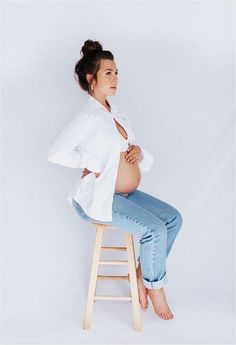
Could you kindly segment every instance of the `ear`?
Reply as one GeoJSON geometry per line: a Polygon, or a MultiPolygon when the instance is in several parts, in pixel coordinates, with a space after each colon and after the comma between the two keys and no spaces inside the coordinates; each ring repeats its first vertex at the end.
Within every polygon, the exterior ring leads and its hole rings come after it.
{"type": "Polygon", "coordinates": [[[88,74],[87,72],[86,76],[87,82],[90,83],[92,79],[93,75],[92,74],[88,74]]]}

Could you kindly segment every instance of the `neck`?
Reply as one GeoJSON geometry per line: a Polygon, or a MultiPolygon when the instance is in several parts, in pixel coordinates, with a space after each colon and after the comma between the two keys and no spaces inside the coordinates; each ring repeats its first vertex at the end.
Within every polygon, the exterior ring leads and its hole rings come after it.
{"type": "Polygon", "coordinates": [[[111,109],[109,104],[105,97],[102,95],[98,95],[94,93],[92,94],[93,93],[89,93],[91,97],[92,96],[93,97],[98,101],[110,112],[110,108],[111,109]]]}

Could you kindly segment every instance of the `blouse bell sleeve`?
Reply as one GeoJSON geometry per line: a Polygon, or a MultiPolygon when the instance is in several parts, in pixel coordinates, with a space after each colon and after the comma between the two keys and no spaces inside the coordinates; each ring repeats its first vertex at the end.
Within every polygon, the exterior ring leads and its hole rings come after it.
{"type": "Polygon", "coordinates": [[[139,146],[141,149],[141,155],[139,159],[139,164],[140,170],[144,172],[148,172],[151,168],[152,165],[154,161],[154,158],[152,154],[141,146],[139,144],[139,146]]]}
{"type": "Polygon", "coordinates": [[[84,114],[80,114],[75,116],[67,122],[63,129],[55,136],[48,146],[48,161],[64,166],[72,168],[86,168],[94,172],[99,172],[99,168],[95,156],[84,148],[80,146],[81,141],[85,139],[88,134],[89,126],[89,120],[84,114]]]}

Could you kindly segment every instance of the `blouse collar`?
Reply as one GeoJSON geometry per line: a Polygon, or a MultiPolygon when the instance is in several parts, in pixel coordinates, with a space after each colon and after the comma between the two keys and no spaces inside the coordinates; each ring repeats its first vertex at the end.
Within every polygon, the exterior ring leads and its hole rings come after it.
{"type": "Polygon", "coordinates": [[[110,111],[94,97],[89,94],[88,93],[87,105],[88,105],[90,109],[96,109],[101,108],[110,114],[114,114],[113,113],[116,109],[115,105],[109,100],[108,101],[108,102],[110,106],[110,110],[112,111],[110,111]]]}

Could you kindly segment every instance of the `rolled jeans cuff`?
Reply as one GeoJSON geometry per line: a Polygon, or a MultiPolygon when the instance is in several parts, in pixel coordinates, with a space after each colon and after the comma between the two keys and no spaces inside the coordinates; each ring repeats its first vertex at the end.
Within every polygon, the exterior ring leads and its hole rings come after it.
{"type": "MultiPolygon", "coordinates": [[[[167,285],[168,280],[166,272],[165,274],[162,278],[161,280],[156,281],[152,282],[148,281],[147,280],[143,278],[143,282],[146,288],[152,289],[156,289],[160,288],[159,289],[165,286],[166,285],[167,285]]],[[[138,256],[137,259],[138,262],[140,262],[140,256],[138,256]]]]}
{"type": "Polygon", "coordinates": [[[146,279],[143,278],[143,282],[146,288],[151,289],[159,289],[163,287],[167,284],[168,280],[166,272],[165,275],[160,280],[151,282],[146,280],[146,279]]]}

